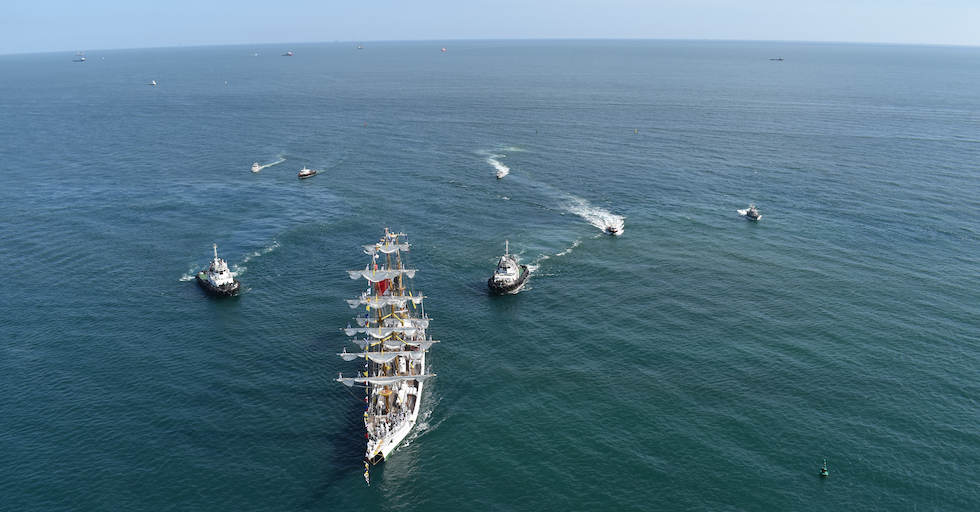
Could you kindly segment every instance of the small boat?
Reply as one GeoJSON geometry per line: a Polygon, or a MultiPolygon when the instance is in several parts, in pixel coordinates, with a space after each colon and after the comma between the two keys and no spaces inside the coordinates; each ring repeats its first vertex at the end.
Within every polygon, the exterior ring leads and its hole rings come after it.
{"type": "Polygon", "coordinates": [[[304,168],[299,172],[298,176],[300,179],[304,179],[309,178],[317,174],[316,170],[307,169],[304,165],[304,168]]]}
{"type": "Polygon", "coordinates": [[[819,474],[821,477],[825,477],[829,476],[829,472],[827,468],[827,464],[826,460],[824,460],[823,465],[820,470],[819,474]]]}
{"type": "Polygon", "coordinates": [[[611,226],[607,226],[606,231],[607,232],[612,235],[615,235],[619,233],[619,229],[617,227],[613,226],[609,225],[611,226]]]}
{"type": "Polygon", "coordinates": [[[152,86],[153,86],[157,85],[155,81],[156,80],[150,80],[152,81],[148,84],[152,86]]]}
{"type": "Polygon", "coordinates": [[[293,56],[292,52],[287,52],[283,54],[281,55],[283,56],[293,56]]]}
{"type": "Polygon", "coordinates": [[[757,209],[754,204],[750,204],[750,208],[743,210],[737,210],[738,213],[745,216],[747,219],[751,220],[756,221],[760,220],[762,216],[757,209]]]}
{"type": "Polygon", "coordinates": [[[210,294],[220,296],[236,296],[240,289],[240,283],[231,273],[226,262],[217,256],[216,247],[214,243],[214,259],[211,263],[208,269],[202,271],[197,274],[196,279],[201,286],[210,294]]]}
{"type": "Polygon", "coordinates": [[[73,62],[84,62],[86,58],[82,57],[81,58],[75,59],[74,58],[73,62]]]}
{"type": "Polygon", "coordinates": [[[350,377],[339,376],[336,380],[349,387],[356,387],[363,390],[362,414],[366,446],[364,478],[370,484],[370,467],[385,460],[410,433],[417,423],[423,397],[423,386],[426,380],[436,376],[429,371],[427,360],[430,347],[437,342],[425,333],[430,323],[423,304],[424,295],[413,288],[412,282],[417,271],[407,267],[406,259],[410,248],[402,233],[393,233],[386,230],[380,241],[360,248],[369,258],[364,269],[348,271],[349,277],[356,280],[362,278],[368,281],[367,290],[347,302],[352,309],[358,310],[355,327],[350,324],[343,331],[360,348],[356,353],[345,350],[339,354],[346,362],[362,358],[365,364],[350,377]]]}
{"type": "Polygon", "coordinates": [[[519,264],[516,257],[509,254],[509,241],[505,241],[505,254],[499,260],[493,276],[488,281],[488,288],[492,294],[504,294],[517,293],[526,282],[529,276],[528,266],[519,264]]]}
{"type": "Polygon", "coordinates": [[[357,49],[362,49],[365,48],[361,45],[359,45],[357,49]]]}
{"type": "Polygon", "coordinates": [[[497,179],[501,179],[508,175],[509,173],[509,169],[505,168],[501,168],[496,171],[496,177],[497,179]]]}
{"type": "Polygon", "coordinates": [[[443,48],[440,50],[444,52],[447,50],[443,47],[443,48]]]}
{"type": "Polygon", "coordinates": [[[784,58],[780,57],[781,58],[772,58],[768,60],[775,61],[784,61],[784,58]]]}
{"type": "Polygon", "coordinates": [[[259,172],[262,168],[259,164],[258,162],[255,162],[251,168],[251,170],[254,174],[255,173],[259,172]]]}

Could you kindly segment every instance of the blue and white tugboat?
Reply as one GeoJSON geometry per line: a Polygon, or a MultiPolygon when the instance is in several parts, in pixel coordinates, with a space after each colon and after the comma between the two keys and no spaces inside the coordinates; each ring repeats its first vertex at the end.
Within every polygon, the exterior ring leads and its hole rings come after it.
{"type": "Polygon", "coordinates": [[[214,244],[214,259],[210,264],[209,268],[198,273],[196,277],[197,282],[210,294],[220,296],[236,296],[240,289],[240,284],[231,273],[225,260],[218,258],[216,250],[216,244],[214,244]]]}
{"type": "Polygon", "coordinates": [[[509,254],[509,241],[505,241],[505,254],[499,260],[493,276],[488,281],[488,288],[492,294],[511,294],[519,292],[529,277],[529,271],[527,265],[520,265],[515,256],[509,254]]]}
{"type": "Polygon", "coordinates": [[[384,237],[378,243],[362,246],[370,259],[364,270],[347,271],[352,279],[365,279],[370,286],[356,298],[347,301],[352,309],[365,308],[356,315],[356,328],[348,324],[345,332],[359,348],[358,352],[343,351],[339,355],[349,362],[363,357],[365,366],[352,377],[339,376],[336,380],[350,387],[356,386],[365,390],[363,420],[366,431],[365,478],[370,484],[369,467],[386,459],[406,437],[415,425],[421,407],[423,382],[434,375],[427,373],[426,356],[430,347],[438,341],[426,336],[429,320],[424,311],[422,294],[411,289],[416,270],[406,268],[403,258],[410,246],[401,233],[391,233],[386,228],[384,237]]]}

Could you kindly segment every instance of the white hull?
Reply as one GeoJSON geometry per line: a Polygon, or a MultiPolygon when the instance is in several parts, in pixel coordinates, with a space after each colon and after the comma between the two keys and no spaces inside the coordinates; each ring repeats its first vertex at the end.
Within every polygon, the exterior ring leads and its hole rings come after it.
{"type": "Polygon", "coordinates": [[[418,391],[415,402],[415,406],[406,420],[388,436],[379,442],[373,453],[366,454],[368,460],[373,460],[379,453],[385,461],[399,445],[408,435],[412,430],[416,423],[420,408],[423,383],[420,382],[417,387],[418,391]]]}

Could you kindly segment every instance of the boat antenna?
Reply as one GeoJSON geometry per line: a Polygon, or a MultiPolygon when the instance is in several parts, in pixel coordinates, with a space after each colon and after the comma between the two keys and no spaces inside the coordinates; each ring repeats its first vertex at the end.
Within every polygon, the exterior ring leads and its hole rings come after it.
{"type": "Polygon", "coordinates": [[[216,243],[213,244],[214,252],[214,256],[216,262],[218,259],[216,249],[216,243]]]}
{"type": "Polygon", "coordinates": [[[509,254],[509,240],[505,240],[505,254],[509,254]]]}

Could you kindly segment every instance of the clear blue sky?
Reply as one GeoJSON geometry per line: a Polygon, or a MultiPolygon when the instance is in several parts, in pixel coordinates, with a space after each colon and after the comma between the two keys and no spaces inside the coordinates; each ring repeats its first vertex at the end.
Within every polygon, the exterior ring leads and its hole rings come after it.
{"type": "Polygon", "coordinates": [[[70,2],[50,0],[8,0],[0,8],[0,54],[174,46],[353,41],[496,39],[694,39],[860,42],[963,45],[980,46],[980,0],[518,0],[282,0],[157,1],[91,0],[70,2]]]}

